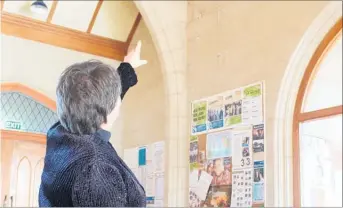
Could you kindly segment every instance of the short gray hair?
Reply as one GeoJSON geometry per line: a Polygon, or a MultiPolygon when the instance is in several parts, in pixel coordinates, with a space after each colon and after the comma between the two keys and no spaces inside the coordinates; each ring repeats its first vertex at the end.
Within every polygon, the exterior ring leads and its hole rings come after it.
{"type": "Polygon", "coordinates": [[[117,70],[108,65],[96,60],[91,60],[85,62],[73,64],[66,69],[62,74],[59,80],[56,91],[57,97],[57,114],[62,125],[65,128],[72,133],[80,135],[87,135],[95,133],[100,128],[101,124],[107,122],[107,115],[112,112],[121,93],[121,80],[117,70]]]}

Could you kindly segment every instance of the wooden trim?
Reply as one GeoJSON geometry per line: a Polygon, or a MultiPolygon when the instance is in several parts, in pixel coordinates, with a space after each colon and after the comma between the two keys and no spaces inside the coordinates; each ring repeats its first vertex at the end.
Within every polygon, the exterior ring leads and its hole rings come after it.
{"type": "Polygon", "coordinates": [[[318,119],[332,116],[342,114],[343,106],[341,105],[342,106],[337,106],[329,108],[323,109],[318,110],[304,113],[301,113],[298,117],[298,122],[302,122],[310,120],[318,119]]]}
{"type": "Polygon", "coordinates": [[[342,19],[341,17],[325,36],[317,48],[312,57],[306,69],[302,80],[299,89],[296,101],[293,117],[294,117],[293,124],[293,136],[292,140],[293,146],[292,150],[293,152],[293,207],[301,207],[301,195],[300,162],[300,153],[299,130],[299,125],[301,121],[319,118],[321,118],[327,115],[334,115],[331,113],[336,112],[334,113],[340,112],[338,108],[342,109],[341,106],[335,107],[333,110],[332,108],[311,112],[306,113],[302,113],[303,105],[304,98],[309,84],[314,76],[314,73],[318,65],[329,48],[330,46],[342,29],[342,19]]]}
{"type": "Polygon", "coordinates": [[[319,64],[326,51],[330,48],[329,47],[335,39],[342,29],[342,18],[341,18],[326,35],[319,45],[311,59],[307,67],[302,80],[300,86],[296,100],[295,111],[296,114],[300,114],[302,110],[303,103],[304,97],[305,96],[308,85],[313,77],[313,73],[319,64]]]}
{"type": "Polygon", "coordinates": [[[37,143],[46,144],[47,136],[43,134],[39,134],[33,133],[16,131],[8,130],[0,130],[1,139],[13,140],[24,141],[36,142],[37,143]]]}
{"type": "Polygon", "coordinates": [[[122,61],[127,52],[127,44],[123,42],[101,37],[83,32],[44,22],[22,16],[6,13],[8,12],[1,12],[1,31],[3,34],[17,37],[52,45],[77,51],[122,61]]]}
{"type": "Polygon", "coordinates": [[[126,42],[127,46],[128,48],[130,44],[137,29],[140,22],[142,18],[141,14],[139,12],[134,23],[129,34],[126,42]]]}
{"type": "Polygon", "coordinates": [[[91,33],[93,27],[98,14],[102,5],[103,1],[104,0],[99,0],[94,12],[94,13],[90,22],[89,26],[87,30],[87,33],[91,33]]]}
{"type": "Polygon", "coordinates": [[[56,102],[43,94],[37,91],[30,88],[19,83],[1,83],[0,87],[0,91],[3,92],[7,92],[12,91],[19,92],[28,96],[49,108],[51,110],[56,112],[56,102]]]}
{"type": "Polygon", "coordinates": [[[47,23],[50,23],[51,22],[56,10],[58,2],[57,0],[54,0],[51,7],[47,20],[47,23]]]}
{"type": "Polygon", "coordinates": [[[4,6],[4,0],[1,0],[1,6],[0,10],[2,11],[4,6]]]}

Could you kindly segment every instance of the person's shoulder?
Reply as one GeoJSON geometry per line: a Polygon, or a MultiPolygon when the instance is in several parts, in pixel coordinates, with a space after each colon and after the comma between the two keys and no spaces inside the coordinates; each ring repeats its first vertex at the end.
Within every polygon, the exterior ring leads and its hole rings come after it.
{"type": "Polygon", "coordinates": [[[85,181],[91,180],[95,182],[96,181],[109,181],[110,179],[113,183],[113,179],[116,183],[123,182],[122,179],[119,168],[116,165],[109,162],[100,158],[94,158],[94,159],[83,164],[83,167],[81,172],[79,176],[79,180],[81,178],[85,181]]]}

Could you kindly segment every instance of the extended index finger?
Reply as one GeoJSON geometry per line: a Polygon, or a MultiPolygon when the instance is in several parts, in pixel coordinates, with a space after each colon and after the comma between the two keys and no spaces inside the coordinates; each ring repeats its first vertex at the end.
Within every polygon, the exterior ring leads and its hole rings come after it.
{"type": "Polygon", "coordinates": [[[136,47],[135,51],[139,54],[140,54],[141,50],[141,44],[142,46],[141,40],[139,40],[136,47]]]}

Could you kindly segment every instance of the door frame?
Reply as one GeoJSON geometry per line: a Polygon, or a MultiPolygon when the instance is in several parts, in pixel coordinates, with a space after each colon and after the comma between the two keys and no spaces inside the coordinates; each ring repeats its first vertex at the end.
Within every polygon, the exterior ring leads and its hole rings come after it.
{"type": "MultiPolygon", "coordinates": [[[[51,110],[55,112],[56,112],[56,102],[50,98],[43,94],[39,92],[20,83],[1,83],[0,86],[0,92],[19,92],[30,97],[34,100],[42,104],[51,110]]],[[[9,130],[0,130],[1,139],[16,140],[27,141],[38,142],[36,143],[46,144],[46,135],[42,134],[32,133],[28,132],[24,132],[9,130]]]]}

